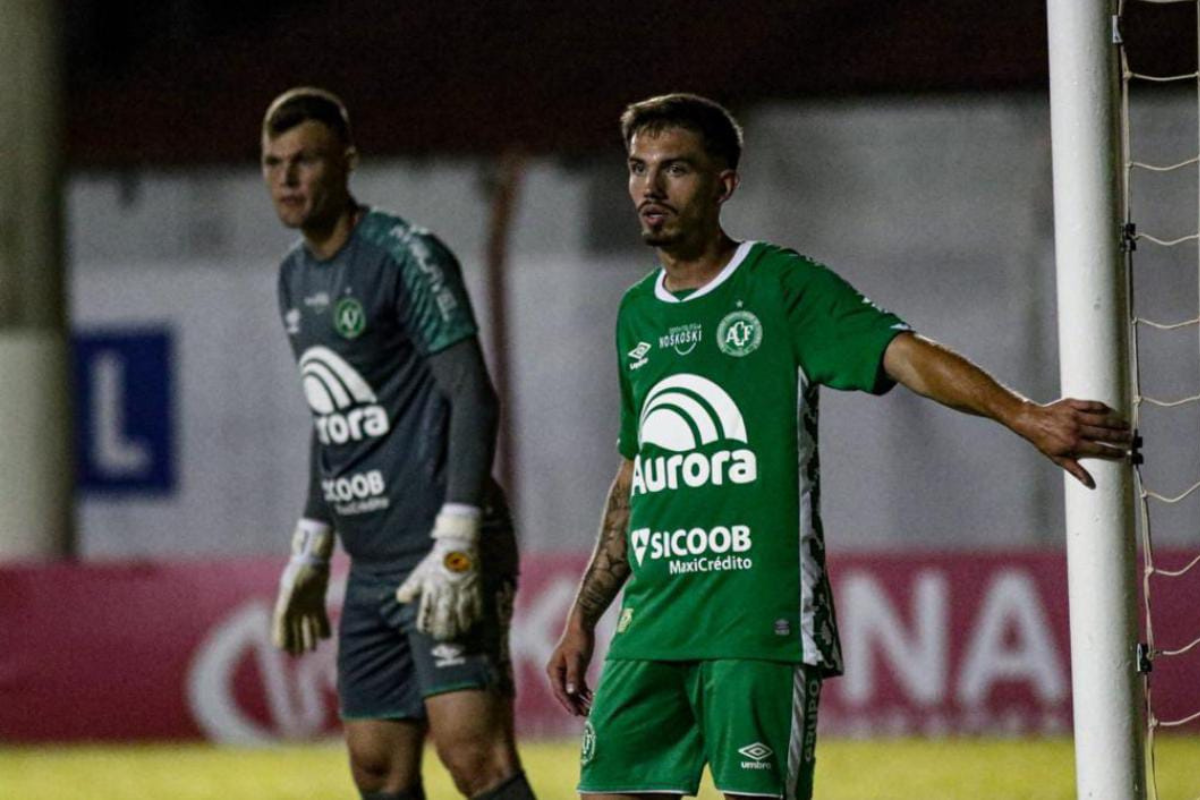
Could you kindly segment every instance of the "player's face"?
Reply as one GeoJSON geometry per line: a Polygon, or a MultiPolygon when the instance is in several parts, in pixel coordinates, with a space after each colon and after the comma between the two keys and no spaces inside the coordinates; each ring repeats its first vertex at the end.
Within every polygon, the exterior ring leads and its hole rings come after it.
{"type": "Polygon", "coordinates": [[[732,193],[737,184],[737,174],[705,151],[699,134],[685,128],[668,128],[656,133],[646,131],[635,133],[631,139],[628,152],[629,192],[639,216],[643,241],[651,246],[670,249],[684,249],[720,234],[719,218],[720,206],[732,193]]]}
{"type": "Polygon", "coordinates": [[[264,135],[262,145],[262,172],[279,219],[287,227],[313,231],[330,228],[348,207],[349,199],[348,178],[353,162],[353,150],[340,141],[331,129],[322,123],[309,120],[273,138],[264,135]]]}

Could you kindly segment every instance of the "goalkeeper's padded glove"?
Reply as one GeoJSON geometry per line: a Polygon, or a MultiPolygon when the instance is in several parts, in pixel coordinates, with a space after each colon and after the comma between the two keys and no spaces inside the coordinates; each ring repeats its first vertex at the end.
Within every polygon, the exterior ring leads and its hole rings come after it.
{"type": "Polygon", "coordinates": [[[330,638],[330,626],[325,607],[325,600],[329,577],[329,563],[334,545],[334,531],[327,523],[302,518],[297,525],[292,540],[292,555],[280,579],[278,596],[273,615],[272,636],[275,646],[292,654],[300,654],[315,649],[320,639],[330,638]]]}
{"type": "Polygon", "coordinates": [[[418,630],[440,641],[453,640],[466,633],[482,615],[483,599],[478,552],[478,544],[481,512],[475,507],[448,503],[438,515],[431,535],[434,540],[433,548],[396,591],[399,603],[409,603],[419,597],[416,625],[418,630]]]}

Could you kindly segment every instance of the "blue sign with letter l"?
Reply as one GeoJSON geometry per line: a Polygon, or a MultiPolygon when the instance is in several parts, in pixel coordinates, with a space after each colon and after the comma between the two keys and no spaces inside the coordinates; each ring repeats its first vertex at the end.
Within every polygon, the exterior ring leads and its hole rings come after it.
{"type": "Polygon", "coordinates": [[[76,415],[76,459],[78,467],[78,488],[84,492],[112,494],[168,494],[174,490],[176,482],[174,443],[173,362],[172,332],[164,328],[138,328],[76,333],[73,338],[76,415]]]}

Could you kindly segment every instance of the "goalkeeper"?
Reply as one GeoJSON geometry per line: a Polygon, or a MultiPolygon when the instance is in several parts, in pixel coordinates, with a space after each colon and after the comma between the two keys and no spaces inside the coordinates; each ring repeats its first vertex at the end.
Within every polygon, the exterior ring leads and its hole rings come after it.
{"type": "Polygon", "coordinates": [[[387,212],[357,204],[348,188],[356,160],[346,110],[338,98],[322,90],[299,87],[276,98],[265,115],[262,132],[262,172],[279,219],[303,237],[282,260],[279,278],[279,308],[314,420],[308,499],[292,540],[292,556],[281,579],[273,623],[274,643],[291,654],[305,653],[331,634],[324,601],[335,529],[352,561],[338,639],[338,692],[353,777],[361,796],[370,800],[420,800],[424,795],[419,771],[427,732],[457,787],[466,797],[515,800],[533,797],[516,753],[512,722],[513,681],[507,641],[517,574],[517,549],[503,492],[491,478],[498,406],[481,354],[471,307],[455,257],[429,232],[387,212]]]}

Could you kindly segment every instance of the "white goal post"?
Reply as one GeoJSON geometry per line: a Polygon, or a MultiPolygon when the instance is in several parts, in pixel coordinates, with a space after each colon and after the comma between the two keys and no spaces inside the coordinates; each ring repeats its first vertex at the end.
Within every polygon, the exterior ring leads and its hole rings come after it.
{"type": "MultiPolygon", "coordinates": [[[[1121,175],[1118,130],[1118,54],[1115,39],[1115,4],[1109,0],[1047,0],[1059,344],[1062,392],[1067,396],[1102,400],[1127,415],[1131,412],[1127,346],[1129,317],[1119,200],[1121,175]]],[[[1066,525],[1077,797],[1096,800],[1146,798],[1142,688],[1137,671],[1137,610],[1133,488],[1130,464],[1094,461],[1086,462],[1098,485],[1092,492],[1065,476],[1066,525]]]]}

